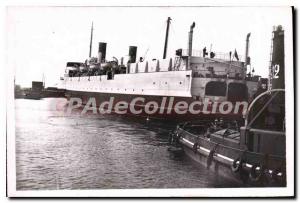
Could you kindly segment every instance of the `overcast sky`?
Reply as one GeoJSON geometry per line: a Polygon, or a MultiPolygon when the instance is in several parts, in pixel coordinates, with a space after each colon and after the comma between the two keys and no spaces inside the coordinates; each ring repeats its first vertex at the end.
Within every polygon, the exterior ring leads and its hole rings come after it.
{"type": "Polygon", "coordinates": [[[236,49],[238,54],[245,55],[245,41],[247,33],[251,32],[249,52],[252,64],[257,74],[267,77],[272,33],[272,26],[281,24],[286,32],[291,32],[291,9],[287,7],[262,7],[258,8],[244,7],[195,7],[191,8],[161,7],[146,7],[141,8],[131,7],[7,7],[7,58],[8,68],[15,69],[16,83],[25,86],[31,86],[31,80],[42,80],[42,75],[45,74],[46,86],[52,86],[59,81],[59,77],[63,75],[65,67],[67,61],[78,61],[82,62],[88,57],[91,23],[94,22],[93,56],[97,56],[98,42],[107,42],[107,59],[110,60],[114,56],[119,58],[128,54],[128,49],[130,45],[138,46],[138,57],[144,56],[147,50],[146,59],[162,58],[167,16],[172,18],[169,38],[168,57],[173,57],[176,49],[181,48],[187,49],[188,32],[191,24],[195,22],[193,49],[202,50],[205,46],[209,49],[212,43],[212,51],[227,53],[236,49]]]}

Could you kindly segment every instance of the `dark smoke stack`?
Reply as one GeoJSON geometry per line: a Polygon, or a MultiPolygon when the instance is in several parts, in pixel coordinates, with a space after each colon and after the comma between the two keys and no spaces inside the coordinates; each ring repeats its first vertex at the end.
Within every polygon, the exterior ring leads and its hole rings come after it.
{"type": "Polygon", "coordinates": [[[98,62],[104,62],[106,58],[106,48],[107,44],[103,42],[99,42],[98,55],[98,62]]]}
{"type": "Polygon", "coordinates": [[[251,33],[248,33],[246,38],[246,42],[245,57],[245,66],[250,65],[249,50],[249,40],[251,33]]]}
{"type": "Polygon", "coordinates": [[[247,71],[247,66],[250,65],[251,60],[250,62],[249,51],[249,40],[251,33],[248,33],[246,38],[246,42],[245,55],[245,61],[244,65],[246,73],[243,74],[243,79],[245,79],[247,71]]]}
{"type": "Polygon", "coordinates": [[[272,69],[272,79],[271,83],[272,85],[272,89],[283,89],[285,88],[284,79],[285,60],[284,59],[284,31],[280,25],[274,29],[273,34],[273,48],[271,65],[272,69]]]}
{"type": "Polygon", "coordinates": [[[135,46],[130,46],[129,49],[129,63],[135,63],[136,61],[137,47],[135,46]]]}
{"type": "Polygon", "coordinates": [[[192,54],[192,50],[193,36],[193,30],[195,26],[195,22],[193,22],[193,23],[190,27],[189,37],[188,46],[188,56],[191,56],[192,54]]]}

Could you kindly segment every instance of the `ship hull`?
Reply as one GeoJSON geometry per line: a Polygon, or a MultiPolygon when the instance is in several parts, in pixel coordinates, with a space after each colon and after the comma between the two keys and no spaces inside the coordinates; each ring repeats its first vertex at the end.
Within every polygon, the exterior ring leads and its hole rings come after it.
{"type": "Polygon", "coordinates": [[[233,119],[242,121],[242,108],[240,108],[238,113],[233,113],[235,112],[224,114],[217,111],[212,113],[212,106],[207,105],[207,110],[203,111],[204,106],[199,105],[195,105],[194,110],[197,112],[190,112],[188,108],[180,107],[181,112],[175,111],[177,102],[184,102],[189,105],[196,101],[193,97],[186,97],[154,96],[144,95],[122,94],[111,93],[91,92],[79,91],[67,90],[65,95],[68,100],[72,98],[79,98],[82,102],[82,107],[88,106],[92,106],[92,103],[89,103],[89,100],[94,99],[96,100],[97,113],[103,113],[105,114],[109,113],[141,117],[149,119],[156,119],[174,121],[183,122],[181,121],[199,120],[203,120],[214,121],[217,117],[218,119],[231,120],[233,119]],[[129,104],[128,110],[121,113],[116,111],[115,107],[118,102],[125,102],[129,104]],[[154,108],[148,108],[148,111],[152,111],[150,113],[145,110],[148,102],[154,102],[158,104],[157,110],[153,114],[154,108]],[[112,100],[112,107],[110,112],[106,105],[102,107],[101,106],[102,103],[112,100]],[[131,103],[135,111],[140,111],[140,113],[135,113],[130,110],[131,103]],[[139,100],[133,103],[132,102],[138,98],[143,99],[143,101],[139,100]],[[105,111],[104,112],[100,112],[100,109],[105,111]],[[186,112],[184,111],[186,108],[186,112]]]}
{"type": "Polygon", "coordinates": [[[237,147],[232,147],[232,145],[225,145],[221,143],[217,143],[211,140],[213,138],[206,139],[200,135],[195,135],[180,128],[179,127],[177,136],[178,142],[186,155],[196,162],[202,165],[206,166],[207,170],[211,170],[215,173],[226,177],[239,182],[246,186],[267,187],[286,187],[286,179],[285,174],[283,177],[277,178],[271,173],[265,173],[270,170],[274,171],[273,172],[280,168],[281,172],[285,171],[285,168],[281,168],[284,159],[272,154],[269,154],[267,163],[263,161],[264,154],[251,152],[237,147]],[[250,173],[252,169],[249,164],[265,167],[264,174],[259,177],[252,176],[251,179],[250,173]],[[245,162],[239,170],[233,168],[233,163],[235,159],[239,160],[240,156],[244,156],[245,162]],[[195,148],[195,143],[197,144],[195,148]],[[257,164],[259,163],[263,165],[257,164]]]}

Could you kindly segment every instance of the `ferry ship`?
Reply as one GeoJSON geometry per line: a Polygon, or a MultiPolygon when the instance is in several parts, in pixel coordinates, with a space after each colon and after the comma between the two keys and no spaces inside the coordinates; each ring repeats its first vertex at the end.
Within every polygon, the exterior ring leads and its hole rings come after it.
{"type": "MultiPolygon", "coordinates": [[[[171,19],[169,16],[167,23],[163,59],[157,59],[147,60],[143,57],[137,58],[137,46],[129,46],[128,62],[123,57],[118,60],[115,56],[112,61],[106,60],[106,53],[107,43],[99,42],[98,57],[91,57],[93,33],[93,26],[92,24],[89,57],[85,62],[67,62],[64,78],[61,78],[65,90],[67,98],[77,97],[82,99],[84,105],[91,97],[95,98],[98,106],[105,101],[109,101],[111,97],[114,97],[113,103],[124,101],[129,102],[140,96],[145,100],[134,103],[134,107],[138,110],[144,110],[138,116],[152,118],[178,120],[203,119],[214,119],[215,117],[234,118],[241,119],[242,109],[238,109],[238,113],[230,112],[225,115],[221,113],[218,109],[212,113],[206,113],[202,111],[198,113],[192,113],[188,110],[183,114],[175,114],[176,104],[182,100],[190,104],[195,101],[201,102],[205,101],[209,103],[207,108],[212,110],[212,103],[219,105],[224,101],[228,101],[233,103],[251,100],[260,87],[266,88],[266,82],[258,76],[252,74],[251,72],[247,73],[247,69],[250,65],[249,48],[249,44],[250,32],[246,37],[245,61],[241,61],[242,57],[235,52],[221,53],[209,51],[205,48],[201,51],[193,50],[193,31],[195,27],[195,22],[190,26],[188,42],[188,49],[177,49],[174,58],[167,58],[167,53],[169,29],[171,19]],[[145,113],[146,103],[150,101],[160,104],[164,103],[169,105],[161,105],[155,113],[150,107],[151,113],[145,113]]],[[[202,109],[204,106],[198,105],[197,109],[202,109]]],[[[188,108],[184,106],[182,108],[188,108]]]]}

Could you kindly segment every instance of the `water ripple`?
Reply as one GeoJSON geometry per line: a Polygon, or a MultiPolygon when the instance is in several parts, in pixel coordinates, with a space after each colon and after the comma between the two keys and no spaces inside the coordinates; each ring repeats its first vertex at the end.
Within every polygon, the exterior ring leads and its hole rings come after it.
{"type": "Polygon", "coordinates": [[[131,188],[188,188],[211,187],[234,187],[238,185],[222,177],[218,176],[193,162],[185,156],[174,156],[167,151],[168,145],[168,133],[174,126],[160,122],[153,122],[147,123],[146,121],[126,119],[118,116],[81,115],[66,116],[49,108],[54,99],[37,100],[16,100],[16,154],[17,176],[17,190],[23,190],[76,189],[131,188]]]}

